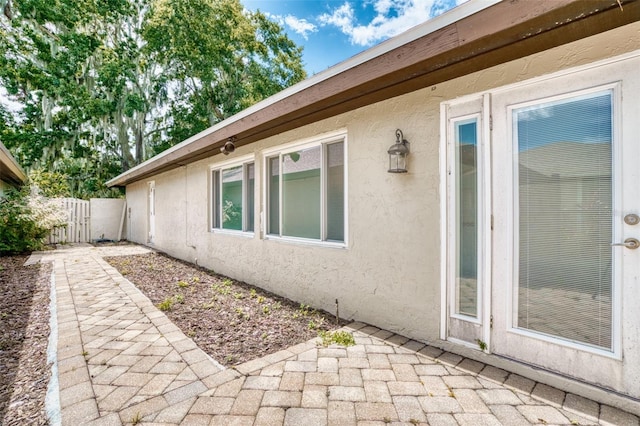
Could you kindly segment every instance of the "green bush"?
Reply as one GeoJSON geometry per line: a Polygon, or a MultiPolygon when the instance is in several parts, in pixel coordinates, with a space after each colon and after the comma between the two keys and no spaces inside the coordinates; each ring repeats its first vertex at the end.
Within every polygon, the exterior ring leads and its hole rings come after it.
{"type": "Polygon", "coordinates": [[[66,213],[62,207],[53,200],[48,199],[39,194],[39,188],[26,186],[19,190],[10,189],[0,201],[0,255],[30,251],[40,249],[43,245],[43,240],[55,226],[60,226],[66,223],[66,213]]]}

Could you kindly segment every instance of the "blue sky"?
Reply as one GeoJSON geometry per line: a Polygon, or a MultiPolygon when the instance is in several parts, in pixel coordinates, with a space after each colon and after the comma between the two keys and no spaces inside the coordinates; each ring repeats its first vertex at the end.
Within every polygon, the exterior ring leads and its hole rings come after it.
{"type": "Polygon", "coordinates": [[[240,0],[248,10],[260,10],[282,25],[288,35],[296,44],[304,46],[303,59],[309,77],[351,57],[364,50],[446,11],[464,2],[464,0],[240,0]]]}

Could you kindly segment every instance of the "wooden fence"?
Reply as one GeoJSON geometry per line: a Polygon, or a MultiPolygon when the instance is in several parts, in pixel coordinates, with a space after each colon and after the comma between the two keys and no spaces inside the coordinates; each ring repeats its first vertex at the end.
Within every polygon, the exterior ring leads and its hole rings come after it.
{"type": "Polygon", "coordinates": [[[48,239],[48,244],[57,243],[69,243],[88,242],[91,240],[90,231],[90,205],[89,201],[72,198],[61,198],[57,199],[68,213],[68,221],[66,226],[54,228],[48,239]]]}

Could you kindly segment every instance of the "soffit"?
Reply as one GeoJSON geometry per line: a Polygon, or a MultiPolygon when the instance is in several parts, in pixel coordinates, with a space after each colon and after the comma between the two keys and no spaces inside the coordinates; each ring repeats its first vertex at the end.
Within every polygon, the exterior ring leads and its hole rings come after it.
{"type": "Polygon", "coordinates": [[[20,185],[26,181],[26,175],[23,169],[18,164],[5,146],[0,142],[0,180],[16,186],[20,185]]]}
{"type": "Polygon", "coordinates": [[[640,0],[602,0],[591,1],[577,0],[555,0],[551,1],[504,1],[351,67],[315,84],[309,85],[234,120],[214,126],[214,130],[195,137],[188,143],[155,157],[108,182],[109,186],[120,186],[215,155],[221,155],[219,149],[230,137],[236,137],[236,146],[244,145],[352,110],[455,78],[628,24],[640,20],[640,0]]]}

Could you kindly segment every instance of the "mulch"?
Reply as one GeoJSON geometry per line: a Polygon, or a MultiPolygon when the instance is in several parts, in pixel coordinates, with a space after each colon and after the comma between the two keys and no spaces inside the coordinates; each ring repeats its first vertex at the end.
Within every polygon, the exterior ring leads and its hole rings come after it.
{"type": "Polygon", "coordinates": [[[189,337],[204,351],[221,364],[231,366],[264,356],[316,337],[320,331],[333,330],[345,324],[341,320],[338,324],[334,315],[314,309],[303,303],[297,303],[248,284],[214,273],[198,266],[175,259],[161,253],[104,258],[137,287],[157,306],[189,337]]]}
{"type": "Polygon", "coordinates": [[[0,299],[0,425],[48,425],[45,409],[45,398],[51,370],[47,364],[47,350],[49,331],[49,300],[51,264],[23,265],[29,255],[0,256],[0,291],[2,295],[0,299]]]}

